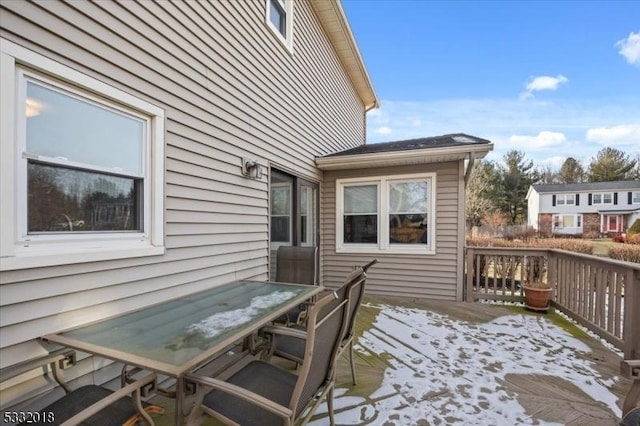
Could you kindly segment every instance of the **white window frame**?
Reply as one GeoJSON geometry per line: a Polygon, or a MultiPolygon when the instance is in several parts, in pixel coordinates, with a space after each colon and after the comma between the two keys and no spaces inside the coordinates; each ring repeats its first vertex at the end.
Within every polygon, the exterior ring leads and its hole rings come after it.
{"type": "Polygon", "coordinates": [[[556,204],[557,206],[562,205],[575,205],[575,194],[557,194],[556,197],[556,204]]]}
{"type": "Polygon", "coordinates": [[[582,214],[564,213],[553,214],[552,221],[552,231],[559,230],[570,229],[574,230],[578,230],[583,229],[583,219],[582,214]],[[567,216],[571,216],[574,218],[574,222],[577,226],[569,227],[559,226],[555,226],[556,222],[563,224],[563,218],[567,216]]]}
{"type": "Polygon", "coordinates": [[[294,9],[293,0],[265,0],[265,21],[268,28],[275,34],[277,39],[281,42],[290,53],[293,53],[293,31],[294,9]],[[283,7],[285,14],[285,36],[275,27],[271,21],[271,1],[278,2],[283,7]]]}
{"type": "Polygon", "coordinates": [[[0,270],[11,270],[136,257],[160,255],[164,253],[164,110],[143,100],[7,40],[0,38],[0,91],[3,95],[0,101],[0,159],[2,184],[0,190],[2,220],[0,226],[0,270]],[[23,73],[30,75],[66,90],[74,91],[107,107],[117,106],[127,112],[146,119],[148,139],[145,145],[143,188],[143,232],[123,232],[41,235],[26,234],[26,159],[23,155],[25,144],[24,124],[25,116],[24,106],[23,73]]]}
{"type": "Polygon", "coordinates": [[[317,196],[316,189],[311,187],[306,186],[306,187],[301,188],[301,192],[307,192],[306,199],[306,207],[307,211],[304,216],[300,211],[300,217],[306,217],[306,225],[305,234],[307,235],[308,241],[301,241],[301,246],[309,247],[313,247],[316,245],[315,236],[315,230],[317,229],[316,216],[315,214],[311,214],[317,211],[317,207],[315,205],[317,196]]]}
{"type": "Polygon", "coordinates": [[[609,205],[613,204],[613,202],[614,196],[612,192],[604,192],[600,193],[593,193],[592,198],[592,204],[595,205],[609,205]],[[607,195],[611,198],[609,202],[605,202],[605,195],[607,195]],[[600,196],[600,201],[596,202],[596,196],[600,196]]]}
{"type": "MultiPolygon", "coordinates": [[[[270,241],[271,247],[287,246],[291,246],[293,243],[292,235],[293,237],[293,211],[294,189],[294,185],[293,181],[288,182],[270,183],[270,191],[274,191],[272,189],[287,188],[289,192],[289,215],[273,215],[271,205],[269,206],[270,212],[269,220],[270,222],[272,217],[289,217],[288,233],[289,237],[287,241],[270,241]]],[[[271,223],[269,225],[271,228],[271,223]]]]}
{"type": "Polygon", "coordinates": [[[436,173],[396,175],[340,179],[336,180],[336,253],[397,254],[413,254],[436,255],[436,231],[435,227],[436,221],[436,173]],[[389,183],[414,181],[417,180],[429,180],[428,221],[428,244],[389,244],[389,209],[388,205],[389,193],[389,183]],[[378,191],[378,242],[374,244],[350,243],[344,243],[344,187],[356,185],[377,185],[378,191]]]}
{"type": "Polygon", "coordinates": [[[632,204],[640,204],[640,191],[635,191],[633,192],[632,193],[632,204]]]}

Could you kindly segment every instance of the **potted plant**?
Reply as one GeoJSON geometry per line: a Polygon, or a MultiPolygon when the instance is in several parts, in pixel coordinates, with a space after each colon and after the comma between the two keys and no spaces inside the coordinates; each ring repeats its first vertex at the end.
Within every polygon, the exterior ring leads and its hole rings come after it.
{"type": "Polygon", "coordinates": [[[526,308],[537,311],[546,311],[549,309],[550,305],[549,301],[553,290],[549,284],[541,280],[539,281],[526,282],[523,287],[524,299],[526,308]]]}

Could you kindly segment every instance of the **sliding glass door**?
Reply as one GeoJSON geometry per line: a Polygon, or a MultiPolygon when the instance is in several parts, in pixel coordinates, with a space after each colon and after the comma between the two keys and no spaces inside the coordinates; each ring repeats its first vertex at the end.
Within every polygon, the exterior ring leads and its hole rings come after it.
{"type": "Polygon", "coordinates": [[[318,246],[319,234],[318,230],[319,214],[319,188],[317,184],[275,169],[271,169],[270,180],[270,225],[271,277],[275,278],[274,274],[277,248],[282,245],[295,246],[318,246]]]}

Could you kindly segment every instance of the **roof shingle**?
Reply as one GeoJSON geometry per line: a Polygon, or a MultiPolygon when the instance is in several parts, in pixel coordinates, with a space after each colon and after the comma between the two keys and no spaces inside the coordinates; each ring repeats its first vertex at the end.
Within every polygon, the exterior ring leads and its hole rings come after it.
{"type": "Polygon", "coordinates": [[[484,139],[462,133],[457,133],[438,136],[413,139],[380,143],[368,144],[363,145],[343,151],[323,156],[326,157],[369,154],[391,152],[427,149],[444,148],[469,145],[492,144],[489,140],[484,139]]]}

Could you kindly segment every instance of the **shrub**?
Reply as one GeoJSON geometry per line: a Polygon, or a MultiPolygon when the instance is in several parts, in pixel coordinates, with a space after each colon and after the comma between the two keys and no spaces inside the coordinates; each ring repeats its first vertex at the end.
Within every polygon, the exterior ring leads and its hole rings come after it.
{"type": "Polygon", "coordinates": [[[497,238],[483,237],[467,238],[467,246],[484,247],[498,247],[503,248],[516,247],[549,248],[565,250],[585,254],[592,254],[594,246],[593,242],[579,239],[571,239],[555,238],[551,239],[533,238],[526,241],[508,240],[497,238]]]}
{"type": "Polygon", "coordinates": [[[628,228],[627,233],[628,236],[633,235],[640,234],[640,219],[636,219],[634,223],[628,228]]]}
{"type": "Polygon", "coordinates": [[[548,248],[565,250],[585,254],[593,254],[594,244],[592,241],[572,238],[553,238],[551,239],[538,239],[532,247],[548,248]]]}
{"type": "Polygon", "coordinates": [[[640,245],[640,234],[630,234],[632,235],[627,235],[627,243],[630,244],[640,245]]]}
{"type": "Polygon", "coordinates": [[[629,262],[640,263],[640,246],[631,244],[626,244],[624,245],[621,244],[610,247],[608,254],[611,258],[615,259],[629,262]]]}
{"type": "Polygon", "coordinates": [[[590,230],[592,231],[587,231],[583,233],[583,238],[590,239],[596,239],[600,237],[600,233],[598,231],[590,230]]]}
{"type": "Polygon", "coordinates": [[[618,243],[625,243],[626,241],[625,235],[621,234],[620,234],[612,237],[612,241],[618,243]]]}
{"type": "Polygon", "coordinates": [[[524,241],[528,241],[534,238],[536,234],[536,231],[531,227],[524,228],[526,229],[516,231],[514,234],[514,238],[519,239],[524,241]]]}

